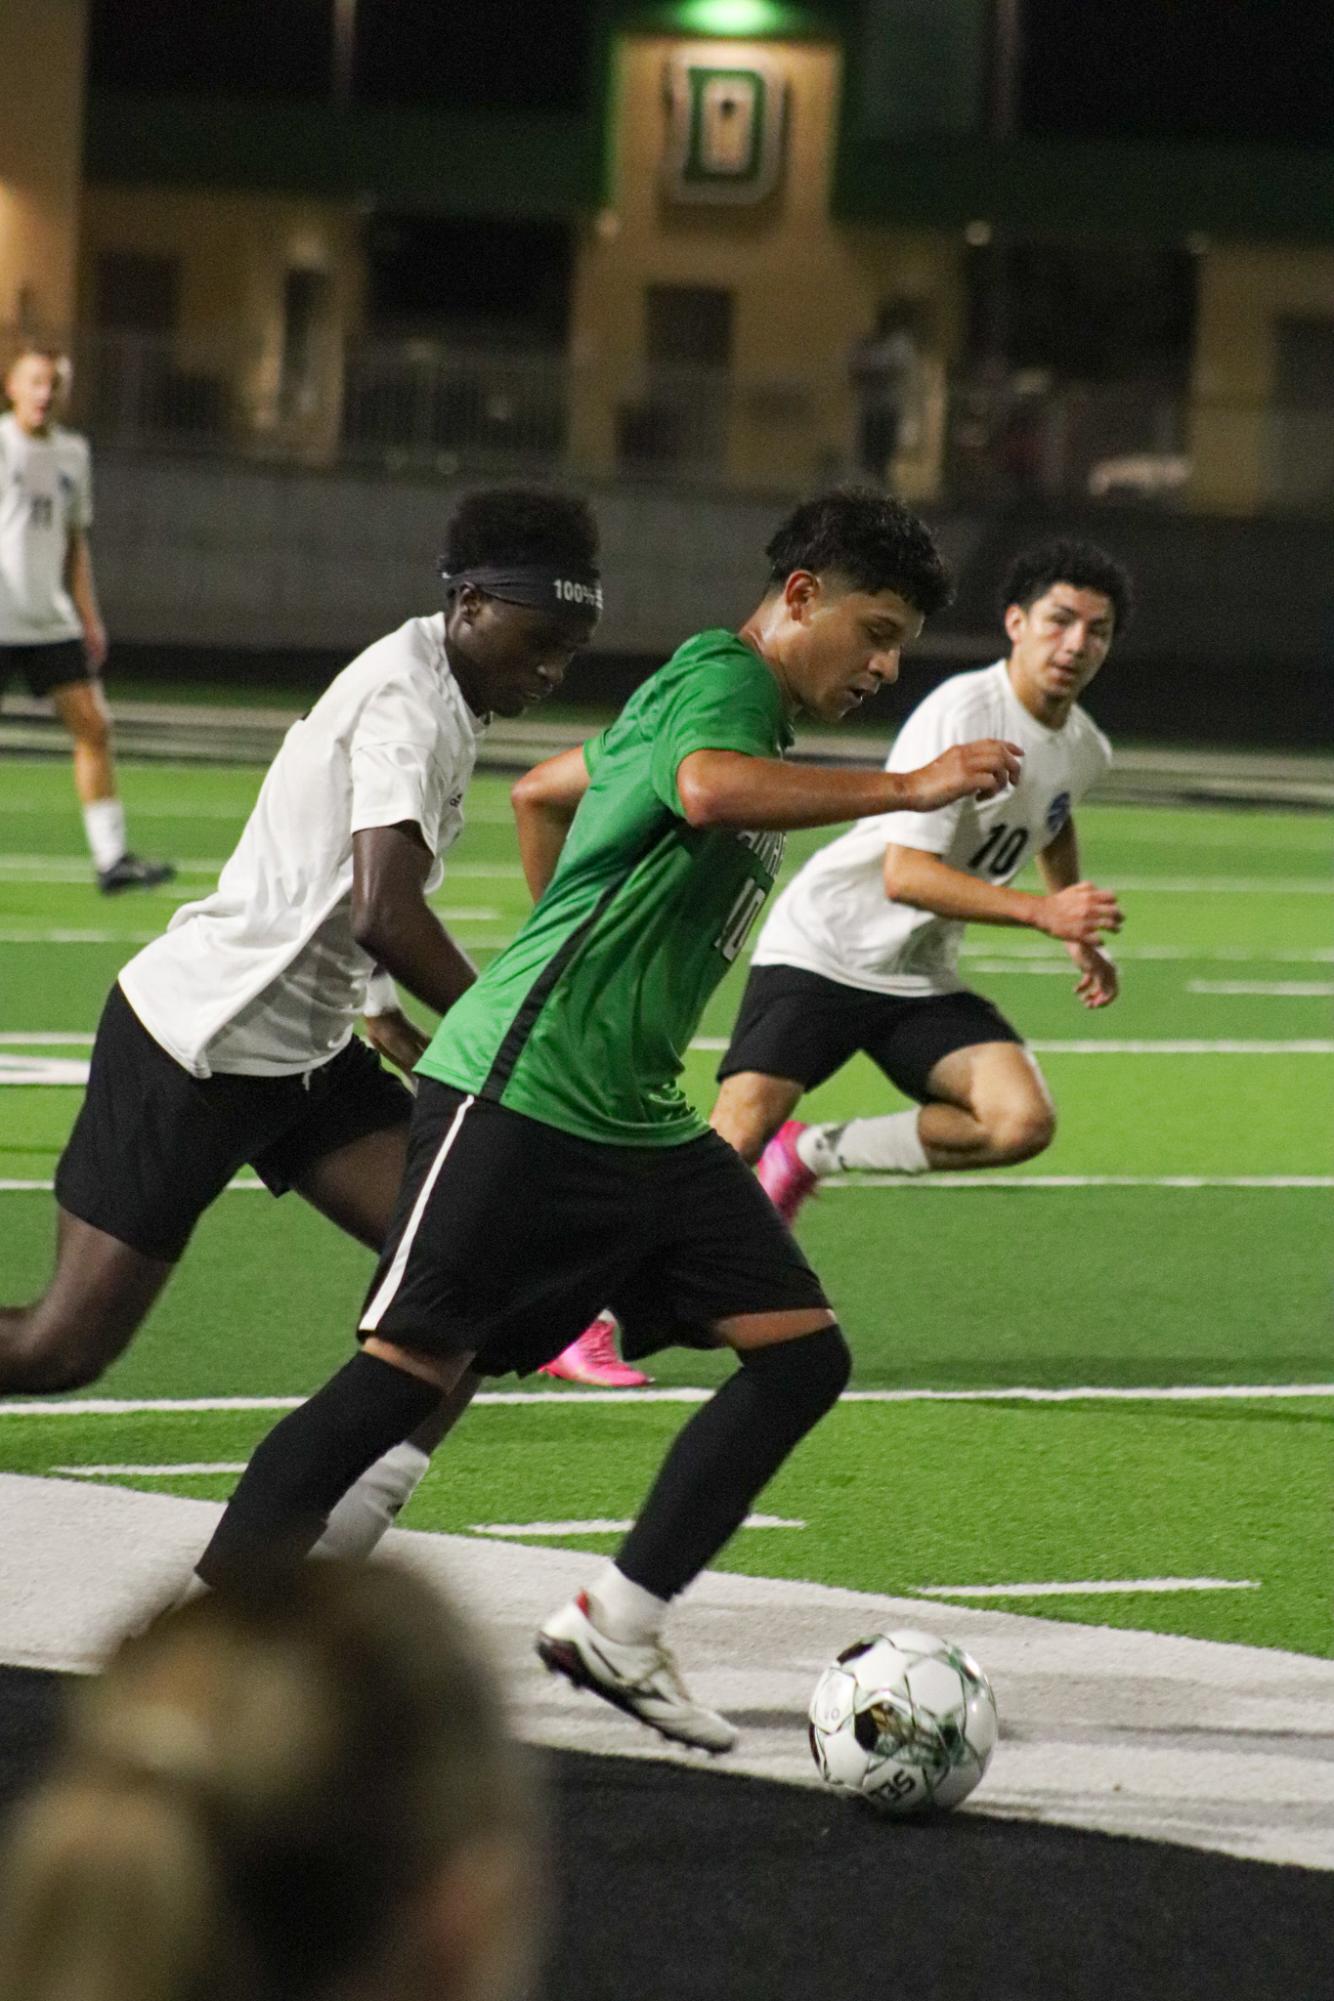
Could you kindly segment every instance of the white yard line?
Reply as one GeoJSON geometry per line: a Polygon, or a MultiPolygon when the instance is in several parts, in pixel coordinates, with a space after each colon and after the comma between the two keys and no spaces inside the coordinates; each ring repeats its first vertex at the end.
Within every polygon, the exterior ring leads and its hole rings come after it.
{"type": "MultiPolygon", "coordinates": [[[[1128,960],[1244,964],[1277,963],[1304,964],[1334,964],[1334,947],[1305,949],[1278,948],[1258,949],[1245,946],[1196,946],[1126,942],[1118,938],[1110,948],[1117,961],[1128,960]]],[[[963,957],[976,960],[980,956],[997,960],[1052,959],[1052,945],[1038,942],[1005,944],[998,941],[965,940],[961,949],[963,957]]]]}
{"type": "Polygon", "coordinates": [[[246,1469],[246,1462],[179,1462],[168,1464],[138,1464],[120,1463],[65,1465],[54,1467],[53,1472],[64,1477],[93,1478],[128,1476],[146,1478],[157,1477],[166,1478],[243,1473],[246,1469]]]}
{"type": "Polygon", "coordinates": [[[1109,1595],[1128,1593],[1169,1593],[1187,1591],[1255,1590],[1262,1587],[1256,1580],[1229,1580],[1204,1577],[1088,1581],[916,1587],[920,1596],[932,1598],[1022,1598],[1109,1595]]]}
{"type": "MultiPolygon", "coordinates": [[[[1292,1040],[1242,1039],[1147,1039],[1121,1040],[1088,1038],[1068,1040],[1033,1040],[1026,1045],[1037,1053],[1091,1055],[1246,1055],[1334,1054],[1334,1039],[1312,1038],[1292,1040]]],[[[730,1037],[699,1036],[691,1040],[690,1049],[702,1052],[722,1052],[730,1046],[730,1037]]]]}
{"type": "MultiPolygon", "coordinates": [[[[983,1604],[943,1606],[938,1598],[883,1596],[797,1581],[714,1571],[700,1577],[673,1612],[672,1636],[698,1698],[736,1715],[744,1733],[721,1769],[806,1786],[819,1785],[806,1743],[805,1711],[817,1674],[857,1635],[900,1626],[941,1627],[983,1662],[994,1685],[1005,1730],[985,1782],[963,1812],[1069,1824],[1334,1870],[1334,1661],[1284,1651],[1034,1617],[983,1604]]],[[[0,1565],[0,1649],[8,1662],[51,1669],[93,1669],[115,1640],[186,1578],[222,1512],[217,1504],[89,1483],[0,1476],[6,1531],[0,1565]]],[[[688,1764],[695,1759],[544,1673],[533,1652],[532,1632],[552,1608],[592,1581],[603,1559],[589,1552],[504,1540],[397,1531],[385,1549],[443,1585],[484,1624],[505,1680],[506,1704],[528,1738],[544,1745],[688,1764]]]]}
{"type": "MultiPolygon", "coordinates": [[[[841,1404],[983,1403],[1164,1402],[1168,1403],[1231,1402],[1301,1399],[1334,1399],[1334,1382],[1322,1383],[1119,1386],[1022,1386],[964,1389],[914,1388],[846,1391],[841,1404]]],[[[164,1415],[295,1409],[304,1399],[294,1396],[219,1396],[194,1398],[88,1398],[0,1401],[0,1418],[67,1419],[89,1416],[164,1415]]],[[[695,1404],[707,1401],[715,1393],[709,1388],[687,1386],[638,1390],[524,1391],[479,1392],[471,1401],[473,1406],[566,1408],[595,1404],[695,1404]]]]}
{"type": "Polygon", "coordinates": [[[1199,994],[1214,995],[1322,998],[1334,997],[1334,982],[1298,981],[1265,982],[1259,981],[1222,981],[1192,980],[1187,983],[1187,992],[1199,994]]]}
{"type": "Polygon", "coordinates": [[[44,947],[53,945],[78,946],[118,944],[127,947],[145,944],[161,935],[160,930],[131,933],[120,931],[88,929],[70,930],[44,930],[21,928],[0,928],[0,943],[12,945],[39,945],[44,947]]]}
{"type": "Polygon", "coordinates": [[[870,1173],[830,1177],[821,1182],[821,1190],[879,1189],[927,1192],[960,1189],[997,1193],[1116,1188],[1147,1188],[1173,1190],[1192,1190],[1220,1188],[1273,1191],[1334,1188],[1334,1176],[1262,1176],[1004,1175],[957,1172],[908,1176],[870,1173]]]}
{"type": "MultiPolygon", "coordinates": [[[[998,1178],[976,1173],[942,1173],[916,1177],[868,1174],[830,1177],[821,1186],[835,1192],[863,1189],[930,1192],[962,1189],[990,1193],[1004,1193],[1121,1188],[1193,1191],[1212,1189],[1232,1189],[1277,1192],[1334,1188],[1334,1175],[1246,1176],[1012,1175],[998,1178]]],[[[50,1193],[55,1189],[53,1178],[0,1178],[0,1194],[50,1193]]],[[[234,1179],[224,1193],[262,1193],[265,1185],[256,1178],[234,1179]]],[[[0,1057],[0,1085],[53,1081],[4,1074],[4,1059],[0,1057]]]]}
{"type": "MultiPolygon", "coordinates": [[[[631,1519],[592,1519],[546,1522],[540,1521],[523,1524],[507,1523],[478,1523],[470,1526],[467,1533],[520,1540],[617,1533],[625,1534],[635,1525],[631,1519]]],[[[804,1529],[807,1525],[804,1521],[763,1514],[750,1514],[743,1521],[740,1528],[753,1530],[804,1529]]]]}

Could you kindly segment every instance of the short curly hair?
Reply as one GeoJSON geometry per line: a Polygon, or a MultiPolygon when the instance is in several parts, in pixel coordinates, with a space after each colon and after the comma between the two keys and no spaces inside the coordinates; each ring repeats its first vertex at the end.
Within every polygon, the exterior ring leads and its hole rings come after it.
{"type": "Polygon", "coordinates": [[[892,589],[926,617],[945,607],[953,596],[950,574],[926,525],[900,501],[878,488],[852,485],[831,490],[802,503],[780,525],[767,546],[771,586],[782,584],[796,569],[818,574],[832,572],[846,578],[854,589],[872,592],[892,589]]]}
{"type": "Polygon", "coordinates": [[[556,569],[588,570],[596,567],[600,535],[593,511],[586,499],[572,493],[535,487],[480,488],[463,496],[448,521],[441,561],[447,573],[485,565],[549,563],[556,569]]]}
{"type": "Polygon", "coordinates": [[[1003,579],[998,606],[1002,615],[1013,604],[1027,610],[1057,583],[1098,592],[1110,599],[1118,633],[1130,623],[1134,608],[1133,588],[1128,571],[1106,551],[1090,541],[1067,537],[1050,539],[1018,554],[1003,579]]]}

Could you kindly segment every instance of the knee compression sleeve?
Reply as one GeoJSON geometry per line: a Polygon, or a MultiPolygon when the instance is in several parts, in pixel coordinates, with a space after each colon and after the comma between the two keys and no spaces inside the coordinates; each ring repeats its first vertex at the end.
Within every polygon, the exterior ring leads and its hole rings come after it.
{"type": "Polygon", "coordinates": [[[685,1587],[739,1527],[757,1496],[799,1441],[835,1403],[848,1381],[852,1361],[840,1328],[835,1326],[744,1353],[737,1371],[682,1430],[671,1449],[637,1521],[616,1559],[617,1568],[635,1583],[665,1600],[685,1587]]]}

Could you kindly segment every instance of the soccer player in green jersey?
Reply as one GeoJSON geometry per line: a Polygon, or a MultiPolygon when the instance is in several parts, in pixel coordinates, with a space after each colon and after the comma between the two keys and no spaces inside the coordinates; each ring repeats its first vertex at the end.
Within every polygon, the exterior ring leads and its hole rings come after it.
{"type": "Polygon", "coordinates": [[[691,1699],[660,1636],[670,1602],[723,1547],[781,1463],[843,1391],[851,1358],[817,1278],[752,1173],[686,1101],[678,1079],[707,998],[737,955],[779,869],[784,833],[904,807],[923,812],[969,795],[993,798],[1018,776],[1020,751],[1002,740],[958,744],[919,771],[833,770],[784,763],[796,712],[837,720],[897,676],[901,650],[949,595],[945,569],[924,525],[880,490],[830,492],[797,508],[769,542],[769,586],[739,633],[710,630],[688,641],[592,743],[549,759],[514,788],[522,855],[537,906],[512,943],[452,1008],[421,1062],[405,1178],[390,1233],[360,1319],[361,1352],[259,1446],[198,1568],[209,1584],[276,1542],[311,1548],[329,1511],[364,1469],[476,1376],[533,1370],[559,1352],[608,1300],[636,1353],[676,1341],[730,1345],[740,1367],[680,1431],[627,1541],[593,1586],[548,1620],[537,1642],[546,1664],[669,1736],[719,1752],[735,1741],[731,1724],[691,1699]]]}

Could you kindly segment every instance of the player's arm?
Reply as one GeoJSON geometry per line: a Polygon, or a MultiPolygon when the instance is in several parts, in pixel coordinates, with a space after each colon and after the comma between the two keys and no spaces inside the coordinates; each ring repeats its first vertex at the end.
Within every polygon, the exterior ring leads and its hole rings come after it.
{"type": "MultiPolygon", "coordinates": [[[[1106,1006],[1116,999],[1119,991],[1119,972],[1113,960],[1100,947],[1097,938],[1074,939],[1065,935],[1066,948],[1081,976],[1074,991],[1087,1008],[1106,1006]]],[[[1056,836],[1036,857],[1037,868],[1050,898],[1057,900],[1071,892],[1092,890],[1093,885],[1080,881],[1078,841],[1074,820],[1070,815],[1056,836]]],[[[1119,929],[1119,924],[1106,928],[1119,929]]]]}
{"type": "Polygon", "coordinates": [[[108,650],[108,637],[100,612],[96,593],[89,540],[86,531],[81,528],[71,528],[68,533],[65,573],[67,587],[82,626],[84,650],[91,669],[97,673],[105,662],[108,650]]]}
{"type": "Polygon", "coordinates": [[[478,976],[472,962],[446,931],[427,904],[424,888],[434,859],[415,821],[362,829],[352,835],[353,865],[351,924],[355,940],[384,970],[433,1011],[442,1016],[478,976]]]}
{"type": "Polygon", "coordinates": [[[949,865],[940,855],[906,845],[889,844],[883,862],[884,887],[890,900],[951,920],[1030,928],[1075,945],[1095,944],[1102,932],[1119,930],[1123,919],[1114,896],[1090,883],[1073,883],[1039,894],[991,883],[949,865]]]}
{"type": "Polygon", "coordinates": [[[571,823],[591,780],[583,745],[560,753],[531,769],[514,784],[510,795],[517,828],[521,865],[534,902],[540,899],[553,876],[571,823]]]}
{"type": "Polygon", "coordinates": [[[930,811],[971,795],[984,800],[995,796],[1018,779],[1022,749],[1000,740],[982,740],[954,746],[920,769],[904,772],[877,770],[837,770],[811,765],[795,765],[732,751],[700,749],[683,758],[676,771],[676,785],[684,816],[691,826],[783,831],[819,827],[899,810],[930,811]]]}

